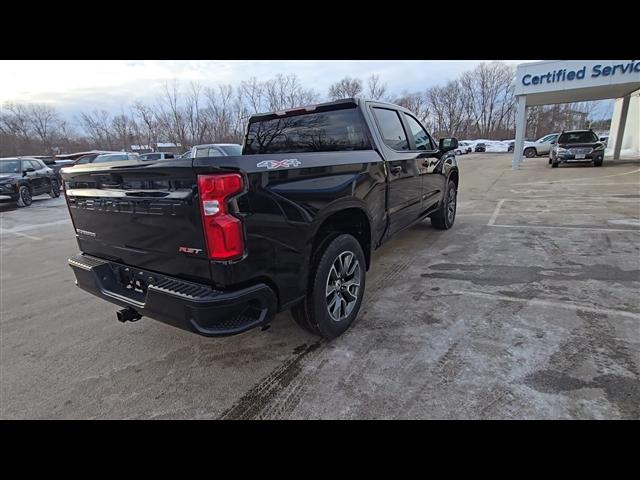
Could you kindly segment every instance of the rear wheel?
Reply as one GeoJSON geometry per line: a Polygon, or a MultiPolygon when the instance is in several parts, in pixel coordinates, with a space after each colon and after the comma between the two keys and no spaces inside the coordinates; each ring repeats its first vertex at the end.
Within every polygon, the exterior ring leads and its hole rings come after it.
{"type": "Polygon", "coordinates": [[[58,183],[57,179],[52,179],[51,182],[51,188],[49,193],[52,198],[58,198],[60,195],[60,187],[58,183]]]}
{"type": "Polygon", "coordinates": [[[30,190],[28,186],[24,185],[19,187],[18,194],[18,199],[17,203],[18,207],[26,207],[32,205],[32,195],[30,190]]]}
{"type": "Polygon", "coordinates": [[[531,147],[524,149],[524,153],[525,157],[530,158],[532,158],[536,156],[537,154],[536,149],[531,147]]]}
{"type": "Polygon", "coordinates": [[[366,266],[364,254],[360,244],[356,238],[348,234],[339,234],[330,240],[324,249],[315,256],[318,260],[315,268],[311,273],[310,288],[304,301],[292,308],[292,314],[297,323],[306,330],[312,333],[328,339],[333,339],[346,331],[356,318],[364,295],[366,271],[366,266]]]}
{"type": "Polygon", "coordinates": [[[431,216],[431,223],[436,228],[445,230],[451,228],[455,220],[457,204],[457,188],[455,183],[451,179],[448,183],[447,187],[441,207],[433,214],[431,216]]]}

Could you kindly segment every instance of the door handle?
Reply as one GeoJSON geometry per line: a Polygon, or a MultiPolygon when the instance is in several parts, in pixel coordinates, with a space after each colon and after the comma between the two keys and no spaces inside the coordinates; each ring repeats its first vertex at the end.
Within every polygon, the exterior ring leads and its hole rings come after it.
{"type": "Polygon", "coordinates": [[[396,175],[402,172],[402,167],[400,166],[394,166],[390,168],[391,175],[392,174],[396,175]]]}

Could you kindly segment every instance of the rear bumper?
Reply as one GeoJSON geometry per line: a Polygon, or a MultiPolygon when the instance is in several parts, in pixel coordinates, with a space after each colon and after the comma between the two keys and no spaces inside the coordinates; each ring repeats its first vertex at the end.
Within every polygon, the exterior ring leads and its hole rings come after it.
{"type": "Polygon", "coordinates": [[[273,290],[264,284],[257,284],[250,287],[234,291],[217,291],[206,285],[186,281],[82,254],[69,258],[69,264],[75,273],[77,285],[84,290],[119,306],[132,308],[142,316],[146,316],[181,329],[209,337],[234,335],[270,322],[276,310],[277,302],[273,290]],[[134,289],[126,284],[127,279],[144,285],[143,289],[134,289]]]}

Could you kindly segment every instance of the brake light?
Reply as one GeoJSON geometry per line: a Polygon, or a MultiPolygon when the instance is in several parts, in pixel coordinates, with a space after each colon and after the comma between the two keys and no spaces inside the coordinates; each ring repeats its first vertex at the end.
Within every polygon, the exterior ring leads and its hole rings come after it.
{"type": "Polygon", "coordinates": [[[242,221],[229,213],[228,208],[228,199],[234,195],[239,193],[245,188],[241,174],[232,173],[226,174],[198,175],[198,185],[202,219],[209,259],[215,260],[230,260],[242,256],[244,252],[244,243],[242,221]]]}

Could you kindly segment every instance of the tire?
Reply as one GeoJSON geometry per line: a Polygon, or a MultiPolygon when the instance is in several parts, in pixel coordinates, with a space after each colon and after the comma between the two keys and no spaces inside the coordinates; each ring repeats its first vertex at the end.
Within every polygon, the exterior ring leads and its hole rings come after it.
{"type": "Polygon", "coordinates": [[[336,338],[347,330],[356,318],[360,308],[365,291],[366,269],[365,257],[361,246],[356,238],[348,234],[338,234],[327,242],[323,242],[324,247],[320,247],[315,256],[318,260],[311,274],[310,287],[304,301],[292,308],[292,315],[298,324],[310,333],[329,339],[336,338]]]}
{"type": "Polygon", "coordinates": [[[549,157],[548,164],[551,165],[553,161],[551,157],[549,157]]]}
{"type": "Polygon", "coordinates": [[[537,154],[537,153],[536,149],[532,147],[529,147],[525,149],[524,152],[525,157],[530,158],[534,158],[537,154]]]}
{"type": "Polygon", "coordinates": [[[457,188],[455,182],[449,180],[442,205],[435,213],[431,215],[431,223],[436,229],[446,230],[452,227],[454,223],[457,205],[457,188]]]}
{"type": "Polygon", "coordinates": [[[17,203],[18,207],[29,207],[32,203],[32,195],[31,191],[29,187],[25,185],[20,185],[18,192],[18,199],[17,203]]]}
{"type": "Polygon", "coordinates": [[[559,164],[558,162],[552,162],[552,168],[558,168],[559,164]]]}
{"type": "Polygon", "coordinates": [[[51,182],[51,188],[49,194],[52,198],[58,198],[60,195],[60,187],[57,179],[52,179],[51,182]]]}
{"type": "Polygon", "coordinates": [[[601,157],[596,157],[598,158],[594,159],[593,166],[596,167],[601,167],[603,163],[603,158],[601,157]]]}

